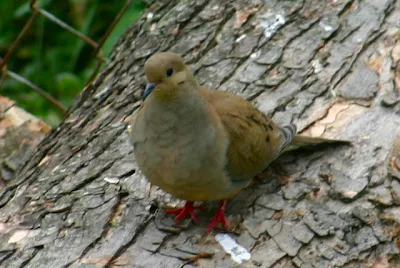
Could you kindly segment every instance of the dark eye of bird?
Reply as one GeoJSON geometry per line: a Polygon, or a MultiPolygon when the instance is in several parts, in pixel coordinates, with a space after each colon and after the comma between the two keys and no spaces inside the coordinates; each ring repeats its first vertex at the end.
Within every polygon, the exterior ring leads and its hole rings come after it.
{"type": "Polygon", "coordinates": [[[172,68],[168,68],[170,69],[167,69],[166,74],[167,77],[173,76],[172,75],[174,71],[172,68]]]}

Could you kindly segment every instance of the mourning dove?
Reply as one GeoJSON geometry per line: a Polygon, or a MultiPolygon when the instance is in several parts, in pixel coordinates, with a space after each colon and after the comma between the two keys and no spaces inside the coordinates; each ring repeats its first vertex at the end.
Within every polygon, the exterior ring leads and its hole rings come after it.
{"type": "Polygon", "coordinates": [[[234,94],[201,87],[180,56],[170,52],[155,53],[145,62],[144,71],[148,82],[143,95],[144,101],[133,122],[130,136],[138,166],[149,181],[179,199],[187,200],[185,207],[168,211],[167,213],[179,214],[174,218],[178,221],[189,215],[194,221],[199,222],[194,210],[201,208],[194,205],[194,201],[221,200],[219,208],[207,229],[209,233],[219,222],[227,229],[227,222],[224,215],[227,200],[251,183],[253,177],[264,171],[272,161],[276,159],[292,141],[296,133],[296,126],[292,124],[280,127],[246,100],[234,94]]]}

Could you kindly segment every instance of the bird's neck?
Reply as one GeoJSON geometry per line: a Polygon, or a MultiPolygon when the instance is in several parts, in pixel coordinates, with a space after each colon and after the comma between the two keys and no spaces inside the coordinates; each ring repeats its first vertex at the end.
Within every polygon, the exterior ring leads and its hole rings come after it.
{"type": "Polygon", "coordinates": [[[200,89],[191,89],[189,90],[181,90],[174,95],[166,99],[159,98],[155,96],[149,96],[148,100],[146,99],[147,104],[146,119],[151,121],[156,120],[160,122],[154,122],[158,124],[163,124],[169,121],[169,123],[180,122],[182,123],[187,122],[195,122],[200,125],[207,117],[207,104],[201,95],[200,89]]]}

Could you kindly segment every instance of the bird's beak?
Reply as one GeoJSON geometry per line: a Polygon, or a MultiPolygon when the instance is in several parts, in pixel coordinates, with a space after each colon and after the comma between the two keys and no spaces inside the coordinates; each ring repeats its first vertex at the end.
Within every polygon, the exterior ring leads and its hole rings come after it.
{"type": "Polygon", "coordinates": [[[157,87],[157,84],[155,83],[147,83],[147,84],[142,96],[142,100],[145,100],[148,96],[153,90],[153,89],[157,87]]]}

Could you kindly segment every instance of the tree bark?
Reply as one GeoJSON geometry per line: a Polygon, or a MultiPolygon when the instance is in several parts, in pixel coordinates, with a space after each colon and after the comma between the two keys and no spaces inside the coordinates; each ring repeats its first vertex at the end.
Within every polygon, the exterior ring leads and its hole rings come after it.
{"type": "MultiPolygon", "coordinates": [[[[127,124],[139,105],[139,97],[144,85],[143,63],[153,52],[171,50],[183,56],[201,83],[212,88],[234,92],[252,101],[264,112],[271,115],[280,125],[293,121],[304,134],[352,140],[352,146],[340,146],[288,153],[279,159],[279,168],[274,164],[266,176],[228,202],[228,216],[235,231],[231,236],[251,253],[251,259],[243,263],[241,267],[364,267],[368,264],[378,267],[395,267],[399,265],[400,201],[399,119],[400,47],[398,24],[400,16],[400,0],[341,0],[253,1],[197,0],[165,1],[155,2],[121,39],[114,49],[109,63],[95,81],[84,89],[70,109],[64,121],[47,135],[30,159],[0,194],[0,267],[193,267],[233,267],[235,263],[216,241],[214,232],[206,238],[201,237],[215,209],[199,212],[201,223],[197,225],[188,221],[178,225],[158,207],[177,206],[179,202],[155,187],[151,187],[137,169],[128,139],[127,124]]],[[[215,203],[206,204],[215,208],[215,203]]]]}

